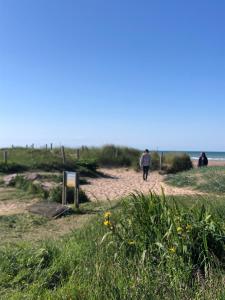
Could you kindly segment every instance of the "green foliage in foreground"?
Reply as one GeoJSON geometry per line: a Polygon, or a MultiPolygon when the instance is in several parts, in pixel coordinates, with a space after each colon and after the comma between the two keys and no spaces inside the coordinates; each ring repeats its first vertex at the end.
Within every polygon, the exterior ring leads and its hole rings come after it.
{"type": "Polygon", "coordinates": [[[124,201],[118,212],[106,212],[104,217],[98,218],[84,229],[76,232],[57,242],[44,242],[34,247],[29,244],[22,244],[13,247],[7,246],[0,249],[0,279],[1,299],[99,299],[221,299],[225,298],[225,290],[222,284],[225,276],[225,242],[224,238],[225,233],[224,220],[215,214],[213,210],[203,205],[198,205],[188,209],[172,201],[167,201],[164,197],[135,195],[124,201]]]}
{"type": "Polygon", "coordinates": [[[191,170],[187,172],[182,172],[174,175],[170,175],[166,178],[166,182],[174,186],[181,187],[191,187],[195,189],[203,192],[214,193],[224,193],[225,191],[225,167],[203,167],[205,168],[200,168],[191,170]]]}

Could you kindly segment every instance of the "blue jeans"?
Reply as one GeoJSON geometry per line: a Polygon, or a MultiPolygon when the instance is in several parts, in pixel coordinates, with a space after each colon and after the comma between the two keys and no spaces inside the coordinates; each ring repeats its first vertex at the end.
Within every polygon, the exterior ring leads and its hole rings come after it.
{"type": "Polygon", "coordinates": [[[143,179],[146,180],[147,180],[149,170],[149,166],[143,166],[143,179]]]}

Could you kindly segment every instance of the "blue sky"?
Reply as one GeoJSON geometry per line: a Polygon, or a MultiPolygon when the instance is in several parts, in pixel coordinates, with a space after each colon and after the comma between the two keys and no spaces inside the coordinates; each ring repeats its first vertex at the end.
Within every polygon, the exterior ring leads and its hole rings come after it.
{"type": "Polygon", "coordinates": [[[40,145],[47,143],[62,144],[73,146],[84,145],[99,145],[112,143],[143,148],[189,150],[218,150],[225,151],[225,140],[224,136],[225,118],[225,0],[191,0],[187,1],[181,0],[115,0],[111,1],[97,0],[0,0],[0,146],[15,144],[22,145],[34,143],[40,145]]]}

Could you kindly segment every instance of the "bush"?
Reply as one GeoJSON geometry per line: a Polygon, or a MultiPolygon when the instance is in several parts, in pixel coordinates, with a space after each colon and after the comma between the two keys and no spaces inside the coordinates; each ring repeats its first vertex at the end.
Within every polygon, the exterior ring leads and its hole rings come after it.
{"type": "Polygon", "coordinates": [[[110,254],[117,257],[117,264],[126,268],[130,261],[142,262],[143,266],[142,273],[145,273],[150,266],[152,274],[166,274],[170,279],[171,289],[175,288],[179,289],[186,284],[187,286],[191,284],[191,281],[197,279],[194,274],[198,271],[204,279],[209,276],[213,269],[217,269],[219,265],[223,268],[225,261],[225,234],[224,225],[221,219],[207,207],[203,204],[202,206],[194,206],[192,209],[178,206],[175,200],[171,203],[167,202],[165,196],[161,197],[153,194],[146,196],[140,194],[131,196],[124,203],[119,217],[110,213],[105,214],[104,224],[107,229],[107,233],[103,239],[105,244],[116,252],[110,254]]]}
{"type": "Polygon", "coordinates": [[[0,173],[17,173],[21,172],[19,173],[26,171],[28,168],[24,165],[13,163],[0,163],[0,173]]]}
{"type": "Polygon", "coordinates": [[[175,173],[189,170],[194,167],[193,166],[192,162],[189,155],[185,154],[169,154],[168,157],[166,155],[164,162],[166,162],[166,165],[164,165],[163,169],[167,171],[167,173],[175,173]]]}
{"type": "Polygon", "coordinates": [[[136,166],[137,163],[140,155],[140,151],[139,150],[127,147],[120,147],[113,145],[106,145],[104,146],[99,148],[95,147],[87,148],[89,147],[82,147],[80,151],[80,158],[83,159],[95,159],[98,165],[102,167],[125,167],[136,166]]]}
{"type": "Polygon", "coordinates": [[[82,160],[78,162],[74,161],[67,162],[64,164],[59,162],[45,163],[34,163],[31,165],[31,169],[36,170],[53,171],[65,171],[63,170],[72,171],[76,171],[82,173],[82,175],[89,175],[89,174],[93,175],[97,168],[97,164],[95,160],[82,160]]]}
{"type": "Polygon", "coordinates": [[[153,170],[157,170],[159,169],[160,161],[158,152],[152,152],[151,155],[151,169],[153,170]]]}
{"type": "Polygon", "coordinates": [[[33,195],[38,195],[46,199],[48,196],[48,192],[42,188],[40,184],[36,184],[29,180],[23,177],[23,176],[18,175],[14,178],[15,179],[11,181],[10,185],[28,192],[29,193],[33,195]]]}

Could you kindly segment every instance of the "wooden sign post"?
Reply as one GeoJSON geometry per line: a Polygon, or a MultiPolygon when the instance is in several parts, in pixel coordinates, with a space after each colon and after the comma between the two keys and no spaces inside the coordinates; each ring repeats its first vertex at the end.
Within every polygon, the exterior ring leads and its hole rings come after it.
{"type": "Polygon", "coordinates": [[[66,205],[67,203],[67,198],[66,200],[67,196],[67,178],[65,170],[63,173],[63,179],[62,194],[62,205],[66,205]]]}
{"type": "Polygon", "coordinates": [[[64,171],[63,174],[63,178],[62,197],[62,205],[66,205],[67,203],[67,188],[69,187],[73,187],[74,189],[74,204],[76,208],[79,208],[79,173],[77,172],[72,172],[64,171]]]}

